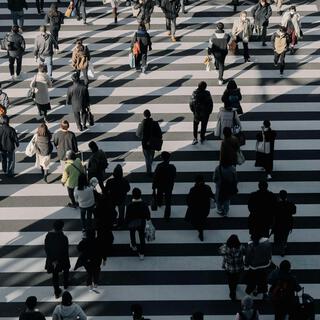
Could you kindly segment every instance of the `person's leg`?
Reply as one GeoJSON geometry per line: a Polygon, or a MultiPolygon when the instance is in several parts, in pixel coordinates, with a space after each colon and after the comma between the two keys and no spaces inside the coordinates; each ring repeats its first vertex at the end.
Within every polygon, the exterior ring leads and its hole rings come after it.
{"type": "Polygon", "coordinates": [[[95,269],[93,271],[93,281],[94,285],[98,285],[100,273],[100,269],[99,267],[95,267],[95,269]]]}
{"type": "Polygon", "coordinates": [[[250,269],[246,272],[248,272],[247,277],[248,275],[247,286],[245,292],[249,295],[255,290],[257,281],[256,278],[257,278],[256,273],[258,271],[250,269]]]}
{"type": "Polygon", "coordinates": [[[14,174],[15,162],[15,151],[7,151],[7,173],[10,177],[11,176],[14,174]]]}
{"type": "Polygon", "coordinates": [[[43,12],[44,4],[44,0],[40,0],[40,8],[41,12],[43,12]]]}
{"type": "Polygon", "coordinates": [[[81,11],[83,22],[86,23],[86,12],[85,1],[82,1],[81,4],[81,11]]]}
{"type": "Polygon", "coordinates": [[[156,196],[157,204],[160,208],[163,204],[163,193],[164,193],[162,189],[158,188],[156,190],[156,196]]]}
{"type": "Polygon", "coordinates": [[[286,52],[284,52],[280,54],[280,74],[283,74],[285,67],[285,58],[286,52]]]}
{"type": "Polygon", "coordinates": [[[277,65],[279,60],[280,55],[275,51],[274,52],[274,64],[277,65]]]}
{"type": "Polygon", "coordinates": [[[140,70],[141,69],[141,65],[142,55],[141,53],[139,54],[135,57],[135,66],[136,70],[140,70]]]}
{"type": "Polygon", "coordinates": [[[74,188],[71,188],[67,187],[68,195],[71,201],[72,205],[74,205],[75,207],[76,203],[74,196],[74,188]]]}
{"type": "Polygon", "coordinates": [[[246,62],[249,58],[250,59],[249,53],[249,49],[248,42],[242,42],[243,44],[243,53],[244,59],[246,62]]]}
{"type": "Polygon", "coordinates": [[[53,67],[52,56],[49,56],[45,57],[45,63],[47,67],[48,74],[51,79],[52,75],[52,69],[53,67]]]}
{"type": "Polygon", "coordinates": [[[85,130],[87,128],[88,116],[88,111],[85,109],[84,108],[81,112],[81,116],[82,126],[85,130]]]}
{"type": "Polygon", "coordinates": [[[261,269],[257,270],[257,278],[256,276],[257,282],[257,292],[259,293],[263,293],[263,294],[267,293],[268,288],[267,281],[267,274],[266,269],[261,269]]]}
{"type": "Polygon", "coordinates": [[[165,196],[165,208],[164,217],[167,219],[169,219],[171,215],[171,204],[172,194],[172,190],[166,190],[164,194],[165,196]]]}
{"type": "Polygon", "coordinates": [[[22,64],[22,56],[18,56],[16,59],[16,65],[17,63],[16,68],[16,75],[19,76],[21,72],[22,64]]]}
{"type": "Polygon", "coordinates": [[[77,3],[75,7],[75,11],[76,15],[78,21],[81,20],[80,7],[81,6],[80,1],[77,1],[77,3]]]}
{"type": "Polygon", "coordinates": [[[82,126],[80,118],[80,112],[74,112],[74,116],[77,127],[80,131],[82,130],[82,126]]]}
{"type": "Polygon", "coordinates": [[[131,245],[132,247],[136,247],[137,246],[136,241],[136,234],[135,236],[136,230],[130,230],[130,237],[131,245]]]}
{"type": "Polygon", "coordinates": [[[167,18],[166,19],[166,29],[168,34],[170,35],[171,33],[171,20],[167,18]]]}
{"type": "Polygon", "coordinates": [[[13,25],[18,25],[18,16],[16,11],[11,11],[11,16],[13,21],[13,25]]]}
{"type": "Polygon", "coordinates": [[[264,45],[266,41],[267,31],[267,26],[265,25],[263,25],[262,28],[261,40],[264,45]]]}
{"type": "Polygon", "coordinates": [[[219,75],[218,78],[221,82],[223,80],[224,68],[224,64],[225,56],[220,56],[218,60],[219,75]]]}
{"type": "Polygon", "coordinates": [[[143,52],[141,55],[141,66],[143,70],[144,71],[145,71],[147,64],[147,52],[143,52]]]}
{"type": "Polygon", "coordinates": [[[231,273],[227,272],[228,285],[229,287],[230,293],[230,297],[231,299],[235,299],[236,297],[236,291],[237,285],[239,281],[240,273],[231,273]]]}
{"type": "Polygon", "coordinates": [[[193,136],[196,141],[198,136],[198,131],[199,121],[198,121],[194,119],[193,124],[193,136]]]}
{"type": "Polygon", "coordinates": [[[93,206],[89,208],[87,208],[86,212],[87,210],[87,229],[90,230],[92,229],[92,219],[94,208],[94,206],[93,206]]]}
{"type": "Polygon", "coordinates": [[[209,118],[207,117],[205,118],[203,118],[201,122],[201,129],[200,136],[202,142],[203,140],[204,142],[205,138],[207,127],[208,122],[209,118]]]}
{"type": "Polygon", "coordinates": [[[6,174],[8,169],[8,152],[6,151],[1,151],[1,155],[2,167],[3,172],[6,174]]]}
{"type": "MultiPolygon", "coordinates": [[[[146,170],[148,174],[152,173],[152,160],[153,162],[152,150],[143,149],[143,153],[145,158],[146,168],[146,170]]],[[[154,155],[154,152],[153,153],[154,155]]]]}
{"type": "Polygon", "coordinates": [[[80,208],[80,215],[81,219],[82,231],[87,231],[87,220],[86,218],[87,208],[80,208]]]}
{"type": "Polygon", "coordinates": [[[223,203],[223,211],[225,215],[227,215],[229,211],[230,201],[231,200],[225,200],[223,203]]]}
{"type": "Polygon", "coordinates": [[[143,228],[138,230],[140,243],[139,250],[139,254],[143,254],[144,256],[145,248],[145,232],[143,228]]]}
{"type": "Polygon", "coordinates": [[[64,289],[67,289],[69,285],[69,271],[70,270],[67,269],[63,270],[63,283],[64,289]]]}
{"type": "Polygon", "coordinates": [[[14,76],[14,66],[15,58],[14,58],[10,56],[9,57],[9,71],[11,76],[14,76]]]}
{"type": "Polygon", "coordinates": [[[119,214],[118,218],[118,222],[120,225],[123,224],[125,215],[125,203],[122,203],[118,205],[118,214],[119,214]]]}
{"type": "Polygon", "coordinates": [[[59,284],[59,274],[56,268],[53,269],[52,278],[52,284],[54,289],[54,293],[56,294],[59,293],[60,289],[59,284]]]}
{"type": "Polygon", "coordinates": [[[19,20],[18,24],[21,29],[23,28],[24,24],[24,11],[22,10],[18,12],[18,20],[19,20]]]}
{"type": "Polygon", "coordinates": [[[185,7],[184,0],[180,0],[181,6],[181,12],[184,13],[185,13],[185,7]]]}
{"type": "Polygon", "coordinates": [[[174,38],[176,31],[176,18],[173,18],[171,21],[171,36],[173,36],[174,38]]]}

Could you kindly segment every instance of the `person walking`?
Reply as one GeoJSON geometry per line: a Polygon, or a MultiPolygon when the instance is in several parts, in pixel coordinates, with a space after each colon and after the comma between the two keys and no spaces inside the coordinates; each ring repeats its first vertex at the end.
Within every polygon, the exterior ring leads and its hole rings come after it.
{"type": "Polygon", "coordinates": [[[116,224],[118,226],[122,226],[124,222],[125,207],[126,203],[127,194],[130,190],[130,185],[127,179],[123,177],[123,170],[121,165],[117,164],[113,171],[113,177],[108,179],[105,184],[104,193],[109,195],[111,201],[115,210],[117,207],[117,216],[118,216],[116,224]]]}
{"type": "Polygon", "coordinates": [[[19,33],[19,27],[18,25],[14,25],[11,30],[11,32],[6,35],[5,38],[7,45],[7,52],[9,59],[9,70],[12,81],[19,80],[21,80],[21,75],[22,61],[23,55],[25,51],[25,42],[24,37],[20,34],[19,33]],[[16,62],[16,71],[14,65],[16,62]]]}
{"type": "Polygon", "coordinates": [[[214,199],[214,195],[210,186],[206,184],[202,175],[198,175],[195,180],[195,184],[190,190],[187,196],[187,210],[185,220],[191,223],[198,232],[198,236],[200,241],[204,241],[204,236],[203,232],[206,226],[207,218],[210,212],[210,203],[211,199],[214,199]]]}
{"type": "Polygon", "coordinates": [[[103,150],[99,149],[97,144],[93,141],[90,141],[88,145],[92,153],[88,161],[88,179],[90,179],[95,176],[98,180],[101,190],[104,190],[105,170],[107,169],[108,165],[108,161],[105,153],[103,150]]]}
{"type": "Polygon", "coordinates": [[[176,36],[175,38],[176,28],[176,18],[178,17],[181,6],[180,0],[161,0],[161,8],[165,16],[166,20],[166,25],[167,35],[171,37],[171,42],[176,42],[176,36]]]}
{"type": "Polygon", "coordinates": [[[219,253],[223,256],[223,260],[222,267],[226,272],[229,289],[229,296],[231,300],[237,300],[236,292],[240,277],[244,270],[244,258],[246,251],[245,246],[241,244],[237,235],[233,234],[228,238],[227,243],[222,245],[219,249],[219,253]]]}
{"type": "Polygon", "coordinates": [[[10,10],[13,23],[13,26],[19,25],[19,31],[22,32],[23,32],[24,20],[24,9],[28,10],[28,5],[26,1],[27,0],[8,0],[8,9],[10,10]]]}
{"type": "Polygon", "coordinates": [[[71,131],[69,129],[69,122],[63,118],[60,123],[60,130],[54,133],[53,138],[53,142],[57,150],[57,154],[63,172],[66,153],[69,149],[75,153],[79,153],[77,140],[75,134],[71,131]]]}
{"type": "Polygon", "coordinates": [[[276,131],[271,129],[271,124],[269,120],[265,120],[262,125],[261,130],[257,135],[256,155],[255,166],[257,167],[261,167],[265,170],[268,180],[272,179],[271,173],[273,169],[274,150],[275,140],[277,135],[276,131]]]}
{"type": "Polygon", "coordinates": [[[74,190],[75,188],[78,184],[78,180],[80,175],[85,173],[85,170],[82,165],[80,159],[76,157],[75,153],[71,150],[66,151],[66,159],[65,166],[61,180],[62,185],[67,187],[68,194],[71,201],[66,205],[69,207],[76,208],[78,205],[75,200],[74,194],[74,190]]]}
{"type": "Polygon", "coordinates": [[[15,148],[19,146],[19,141],[17,133],[14,128],[10,126],[9,122],[9,117],[5,115],[2,118],[2,124],[0,127],[0,152],[2,164],[2,171],[9,177],[14,177],[15,161],[15,148]]]}
{"type": "Polygon", "coordinates": [[[146,73],[147,65],[147,61],[148,47],[150,51],[152,50],[152,46],[151,39],[149,34],[146,30],[145,24],[141,24],[138,26],[138,30],[134,35],[131,41],[131,50],[134,54],[135,58],[135,66],[136,70],[140,70],[143,72],[141,73],[146,73]],[[139,50],[137,50],[137,45],[139,48],[139,50]]]}
{"type": "Polygon", "coordinates": [[[280,26],[279,30],[278,30],[273,34],[271,38],[271,42],[273,46],[274,54],[274,66],[277,67],[279,62],[280,62],[280,75],[282,78],[285,67],[285,56],[290,44],[290,37],[287,33],[287,31],[286,27],[282,26],[280,26]]]}
{"type": "Polygon", "coordinates": [[[82,18],[83,22],[83,24],[84,24],[88,23],[86,21],[87,16],[86,15],[86,10],[87,0],[77,0],[75,7],[77,19],[79,22],[82,18]]]}
{"type": "Polygon", "coordinates": [[[147,204],[141,199],[141,190],[138,188],[134,188],[132,191],[132,202],[127,206],[126,210],[126,214],[125,221],[128,226],[130,233],[130,247],[134,253],[138,251],[140,260],[144,260],[145,246],[145,230],[146,220],[150,221],[150,211],[147,204]],[[140,241],[139,249],[137,248],[136,239],[136,232],[138,232],[140,241]]]}
{"type": "Polygon", "coordinates": [[[250,38],[252,34],[253,29],[249,17],[248,19],[247,12],[243,10],[240,14],[239,19],[235,20],[233,26],[231,34],[232,35],[232,39],[236,41],[236,43],[241,42],[242,42],[243,48],[243,52],[244,62],[250,62],[249,48],[249,44],[250,38]]]}
{"type": "Polygon", "coordinates": [[[232,135],[231,129],[229,127],[225,127],[223,131],[224,137],[224,138],[221,143],[220,152],[220,164],[226,167],[229,166],[236,166],[237,164],[237,153],[239,152],[240,148],[239,142],[237,138],[236,137],[232,135]]]}
{"type": "Polygon", "coordinates": [[[39,115],[39,120],[42,121],[48,122],[47,112],[52,109],[51,108],[49,90],[52,86],[52,81],[48,75],[47,73],[47,69],[46,65],[40,64],[38,68],[38,72],[33,78],[30,84],[30,88],[34,88],[35,90],[35,99],[34,99],[38,109],[39,115]]]}
{"type": "Polygon", "coordinates": [[[74,303],[73,303],[71,294],[67,291],[64,291],[62,295],[62,299],[60,304],[56,306],[53,312],[52,316],[52,320],[71,320],[75,319],[82,320],[87,320],[87,316],[83,310],[78,304],[74,303]]]}
{"type": "Polygon", "coordinates": [[[207,128],[209,117],[212,112],[213,108],[213,103],[212,98],[210,93],[207,89],[206,91],[207,85],[206,81],[201,81],[198,85],[198,87],[193,93],[190,100],[189,105],[192,112],[194,116],[193,123],[193,133],[194,139],[192,145],[198,144],[198,128],[200,121],[201,123],[200,140],[201,144],[206,140],[205,136],[207,128]]]}
{"type": "Polygon", "coordinates": [[[236,316],[235,320],[257,320],[261,319],[258,311],[254,306],[254,302],[252,298],[250,296],[246,296],[242,298],[241,303],[241,311],[236,314],[236,316]]]}
{"type": "Polygon", "coordinates": [[[37,308],[36,310],[37,302],[37,298],[34,296],[30,296],[26,298],[25,305],[26,309],[22,312],[21,312],[19,316],[19,320],[45,320],[45,317],[42,312],[40,312],[37,308]]]}
{"type": "Polygon", "coordinates": [[[53,57],[54,49],[58,50],[59,49],[58,44],[54,37],[51,34],[47,33],[47,29],[45,25],[42,26],[40,26],[40,35],[39,35],[35,38],[34,49],[33,53],[34,53],[35,58],[36,62],[37,62],[39,58],[39,61],[47,66],[48,75],[52,81],[52,77],[53,63],[53,57]]]}
{"type": "Polygon", "coordinates": [[[269,22],[269,18],[270,18],[272,14],[272,10],[271,5],[266,1],[268,0],[259,0],[259,2],[252,8],[251,13],[254,19],[254,25],[255,29],[258,34],[259,37],[262,42],[262,46],[266,46],[267,27],[268,27],[269,22]]]}
{"type": "Polygon", "coordinates": [[[38,14],[40,15],[44,14],[44,9],[43,11],[44,5],[44,0],[36,0],[35,3],[36,1],[36,6],[38,14]]]}
{"type": "Polygon", "coordinates": [[[295,204],[287,199],[287,193],[285,190],[281,190],[279,194],[279,198],[276,204],[275,209],[274,219],[272,228],[272,232],[274,235],[274,245],[280,249],[281,256],[285,256],[287,245],[287,240],[290,232],[292,232],[293,226],[293,217],[296,213],[296,208],[295,204]]]}
{"type": "Polygon", "coordinates": [[[247,286],[245,291],[249,296],[252,292],[255,296],[261,293],[263,294],[263,299],[266,299],[267,295],[266,295],[268,287],[267,282],[267,272],[268,268],[271,264],[272,252],[272,248],[271,244],[267,238],[256,233],[251,236],[251,239],[248,243],[245,259],[245,265],[248,269],[247,280],[248,278],[247,286]]]}
{"type": "Polygon", "coordinates": [[[271,286],[269,291],[269,295],[271,299],[274,308],[275,320],[284,320],[288,318],[290,320],[297,319],[295,318],[296,308],[296,298],[295,293],[300,291],[303,289],[299,284],[296,279],[291,272],[291,263],[287,260],[283,260],[280,264],[278,268],[273,271],[268,278],[268,282],[271,286]]]}
{"type": "Polygon", "coordinates": [[[303,36],[303,35],[301,27],[301,18],[300,14],[296,11],[296,6],[291,6],[288,11],[284,13],[282,18],[281,25],[287,28],[287,34],[289,35],[290,43],[290,54],[294,54],[295,48],[296,43],[297,45],[299,38],[300,40],[303,36]]]}
{"type": "Polygon", "coordinates": [[[283,13],[281,9],[282,9],[283,1],[284,0],[274,0],[275,5],[276,4],[278,15],[282,15],[282,13],[283,13]]]}
{"type": "Polygon", "coordinates": [[[232,109],[233,110],[237,111],[238,116],[239,115],[243,114],[243,111],[240,102],[242,100],[242,96],[241,92],[236,83],[233,79],[228,82],[226,89],[223,94],[221,99],[224,104],[224,108],[228,110],[232,109]]]}
{"type": "Polygon", "coordinates": [[[57,44],[58,44],[59,32],[61,28],[61,25],[64,24],[64,14],[60,11],[58,9],[58,3],[57,3],[52,2],[50,6],[48,13],[45,16],[45,24],[49,24],[50,32],[54,39],[57,44]]]}
{"type": "Polygon", "coordinates": [[[72,67],[79,77],[80,79],[80,72],[82,72],[85,86],[88,86],[89,82],[88,74],[89,62],[91,58],[90,53],[90,52],[87,46],[83,45],[83,43],[82,39],[77,39],[76,44],[72,52],[72,67]]]}
{"type": "Polygon", "coordinates": [[[213,55],[215,60],[215,66],[216,70],[219,70],[218,81],[219,85],[223,85],[223,77],[225,65],[225,59],[228,53],[228,45],[231,38],[229,34],[224,32],[224,25],[222,22],[218,22],[220,23],[217,23],[216,30],[209,40],[208,53],[213,55]]]}
{"type": "Polygon", "coordinates": [[[213,180],[216,186],[216,192],[215,196],[217,205],[217,214],[225,217],[228,215],[231,197],[238,193],[237,185],[238,181],[237,180],[237,175],[235,167],[231,165],[225,166],[221,163],[215,168],[213,180]]]}
{"type": "Polygon", "coordinates": [[[248,202],[248,208],[250,213],[248,219],[248,225],[249,233],[252,237],[256,233],[268,238],[270,234],[270,229],[272,226],[273,220],[273,216],[275,212],[277,201],[276,197],[273,192],[268,190],[268,184],[265,180],[261,180],[258,185],[259,190],[254,192],[250,194],[248,202]]]}
{"type": "Polygon", "coordinates": [[[64,222],[61,220],[56,220],[53,224],[53,230],[48,232],[45,238],[45,242],[44,244],[45,248],[46,258],[45,268],[49,274],[52,273],[52,282],[54,290],[55,297],[58,299],[61,295],[62,291],[59,285],[59,273],[63,272],[63,283],[64,289],[67,289],[69,284],[69,271],[70,267],[69,250],[69,242],[67,236],[63,232],[64,222]]]}
{"type": "Polygon", "coordinates": [[[45,123],[41,123],[38,128],[35,137],[36,156],[36,160],[35,167],[40,168],[45,182],[48,183],[47,179],[48,175],[49,167],[50,166],[51,154],[53,150],[53,147],[51,141],[51,133],[45,123]]]}
{"type": "Polygon", "coordinates": [[[158,122],[152,119],[150,110],[146,109],[143,114],[144,115],[144,119],[139,125],[137,129],[136,136],[142,140],[142,147],[145,160],[147,174],[152,177],[152,165],[154,157],[155,151],[156,150],[160,151],[162,146],[162,132],[158,122]]]}
{"type": "Polygon", "coordinates": [[[154,192],[156,192],[157,205],[161,208],[163,201],[163,197],[165,201],[165,205],[164,218],[168,221],[171,215],[171,208],[172,194],[175,181],[176,177],[176,167],[172,164],[170,164],[170,159],[171,155],[169,152],[163,151],[161,154],[162,162],[158,164],[154,172],[152,188],[154,192]]]}
{"type": "Polygon", "coordinates": [[[7,115],[6,114],[7,110],[10,106],[10,101],[8,96],[7,93],[2,90],[2,86],[0,82],[0,108],[3,109],[5,109],[1,112],[1,116],[7,115]]]}
{"type": "Polygon", "coordinates": [[[72,105],[72,109],[74,114],[75,121],[78,129],[80,132],[87,128],[86,124],[88,117],[88,109],[90,106],[90,99],[89,94],[88,87],[80,81],[79,73],[73,73],[72,78],[73,84],[68,88],[66,102],[67,105],[72,105]]]}
{"type": "Polygon", "coordinates": [[[137,18],[138,25],[144,25],[147,31],[148,30],[150,29],[150,24],[151,16],[153,12],[154,8],[154,2],[151,0],[140,0],[134,5],[134,9],[139,10],[137,17],[137,18]]]}

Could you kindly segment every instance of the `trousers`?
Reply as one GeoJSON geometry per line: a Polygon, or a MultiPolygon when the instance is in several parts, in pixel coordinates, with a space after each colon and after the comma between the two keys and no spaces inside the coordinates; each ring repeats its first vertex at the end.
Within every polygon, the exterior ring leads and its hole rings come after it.
{"type": "Polygon", "coordinates": [[[144,149],[143,150],[144,157],[145,159],[146,169],[147,173],[152,173],[152,165],[154,157],[155,151],[156,150],[144,149]]]}
{"type": "Polygon", "coordinates": [[[219,80],[223,80],[223,77],[225,65],[224,66],[225,62],[226,54],[224,54],[219,52],[215,52],[213,53],[215,60],[215,68],[218,70],[219,74],[218,78],[219,80]]]}
{"type": "Polygon", "coordinates": [[[164,216],[165,218],[169,218],[171,214],[171,209],[172,193],[172,189],[163,189],[159,188],[158,187],[156,197],[157,195],[157,202],[158,206],[162,206],[163,201],[163,197],[165,201],[165,209],[164,216]]]}
{"type": "Polygon", "coordinates": [[[21,72],[22,60],[22,56],[13,57],[9,56],[9,71],[11,76],[13,76],[15,74],[14,69],[14,64],[16,61],[16,75],[19,76],[21,72]]]}
{"type": "Polygon", "coordinates": [[[277,64],[278,64],[279,61],[280,71],[280,73],[283,74],[285,67],[285,57],[286,53],[285,51],[281,53],[280,54],[276,52],[274,52],[274,63],[277,64]]]}
{"type": "Polygon", "coordinates": [[[24,23],[24,11],[22,10],[20,11],[11,11],[12,21],[13,19],[13,25],[17,25],[21,28],[23,27],[24,23]]]}
{"type": "Polygon", "coordinates": [[[209,119],[208,117],[201,120],[195,120],[194,118],[193,125],[193,133],[194,139],[197,139],[198,135],[198,132],[199,122],[201,122],[200,137],[201,140],[204,140],[207,128],[208,120],[209,119]]]}
{"type": "Polygon", "coordinates": [[[13,151],[0,151],[1,155],[2,163],[2,168],[3,172],[9,176],[11,176],[14,174],[15,162],[15,152],[13,151]]]}
{"type": "Polygon", "coordinates": [[[135,247],[137,246],[136,241],[136,231],[138,231],[139,237],[140,242],[139,251],[140,254],[144,254],[145,244],[145,234],[144,229],[138,229],[136,230],[130,230],[130,235],[131,245],[135,247]]]}
{"type": "Polygon", "coordinates": [[[171,36],[174,36],[176,31],[176,18],[171,19],[167,18],[166,19],[166,30],[171,32],[171,36]]]}

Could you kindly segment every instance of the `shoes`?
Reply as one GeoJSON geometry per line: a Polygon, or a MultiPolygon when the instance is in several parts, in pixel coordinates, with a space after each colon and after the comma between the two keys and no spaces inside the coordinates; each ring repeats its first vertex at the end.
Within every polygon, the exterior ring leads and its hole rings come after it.
{"type": "Polygon", "coordinates": [[[200,231],[198,236],[201,242],[202,241],[203,242],[204,241],[204,237],[202,232],[201,234],[200,231]]]}
{"type": "Polygon", "coordinates": [[[187,14],[187,11],[185,10],[181,12],[184,14],[187,14]]]}
{"type": "Polygon", "coordinates": [[[87,24],[86,20],[83,20],[83,23],[84,25],[87,24]]]}
{"type": "Polygon", "coordinates": [[[130,247],[132,251],[136,252],[137,251],[137,247],[130,244],[130,247]]]}
{"type": "Polygon", "coordinates": [[[200,143],[203,144],[206,139],[205,138],[201,138],[203,139],[200,139],[200,143]]]}
{"type": "Polygon", "coordinates": [[[69,284],[67,283],[64,284],[64,289],[67,290],[69,286],[69,284]]]}
{"type": "Polygon", "coordinates": [[[60,298],[62,291],[60,288],[56,291],[55,292],[54,294],[56,299],[60,298]]]}
{"type": "Polygon", "coordinates": [[[245,64],[247,62],[251,62],[250,58],[245,58],[244,60],[245,64]]]}
{"type": "Polygon", "coordinates": [[[11,77],[12,82],[13,81],[15,81],[16,80],[13,74],[11,77]]]}
{"type": "Polygon", "coordinates": [[[294,53],[294,47],[291,47],[290,50],[290,54],[293,55],[294,53]]]}
{"type": "Polygon", "coordinates": [[[73,208],[77,208],[76,204],[69,203],[68,202],[67,207],[73,208]]]}
{"type": "Polygon", "coordinates": [[[45,174],[43,177],[43,180],[47,183],[48,183],[47,176],[49,175],[45,174]]]}
{"type": "Polygon", "coordinates": [[[89,128],[87,126],[83,126],[84,131],[85,130],[89,128]]]}
{"type": "Polygon", "coordinates": [[[195,138],[192,143],[192,145],[196,145],[198,142],[197,138],[196,140],[195,138]]]}
{"type": "Polygon", "coordinates": [[[262,46],[264,46],[264,47],[268,45],[264,42],[262,42],[262,46]]]}
{"type": "Polygon", "coordinates": [[[218,80],[218,83],[220,86],[223,85],[223,80],[218,80]]]}
{"type": "Polygon", "coordinates": [[[139,258],[142,262],[144,259],[144,254],[139,254],[139,258]]]}
{"type": "Polygon", "coordinates": [[[89,291],[92,291],[94,287],[93,287],[92,283],[91,285],[88,285],[89,291]]]}
{"type": "Polygon", "coordinates": [[[77,19],[77,21],[80,21],[81,19],[82,18],[78,16],[77,19]]]}
{"type": "Polygon", "coordinates": [[[283,78],[284,74],[283,76],[283,73],[280,73],[280,77],[283,78]]]}
{"type": "Polygon", "coordinates": [[[175,36],[171,36],[171,40],[172,42],[176,42],[176,40],[175,36]]]}
{"type": "Polygon", "coordinates": [[[166,35],[171,36],[171,32],[169,30],[168,32],[167,30],[166,35]]]}
{"type": "Polygon", "coordinates": [[[98,284],[94,283],[93,284],[93,288],[96,289],[98,288],[98,284]]]}

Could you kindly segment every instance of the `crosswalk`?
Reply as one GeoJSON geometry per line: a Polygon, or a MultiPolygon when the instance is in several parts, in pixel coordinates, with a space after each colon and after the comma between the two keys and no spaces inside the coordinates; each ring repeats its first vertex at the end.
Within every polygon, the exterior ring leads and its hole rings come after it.
{"type": "MultiPolygon", "coordinates": [[[[77,131],[70,108],[65,105],[66,89],[70,82],[71,72],[71,53],[76,37],[81,37],[90,49],[97,77],[90,83],[91,108],[96,120],[95,126],[77,135],[80,149],[88,159],[88,142],[94,138],[111,160],[108,173],[120,162],[132,185],[141,188],[145,201],[151,199],[151,180],[146,176],[141,145],[134,133],[143,116],[143,111],[148,108],[165,133],[163,149],[172,152],[172,162],[177,168],[177,182],[174,189],[171,222],[163,222],[163,208],[151,213],[157,232],[155,241],[147,245],[145,261],[141,261],[130,251],[128,231],[114,231],[115,243],[112,255],[102,269],[99,293],[89,292],[85,285],[85,273],[83,269],[71,273],[71,293],[92,320],[129,320],[131,303],[142,303],[146,317],[155,320],[188,319],[191,313],[199,310],[205,313],[206,320],[231,320],[240,307],[239,302],[230,302],[218,248],[231,234],[236,233],[242,242],[248,242],[247,221],[248,211],[246,205],[250,192],[255,191],[263,173],[254,166],[255,137],[263,120],[270,119],[277,135],[273,180],[269,183],[271,191],[278,192],[285,188],[297,206],[294,231],[289,237],[288,258],[292,263],[295,275],[317,302],[316,319],[320,320],[320,214],[320,128],[320,95],[318,71],[320,67],[320,15],[317,1],[286,1],[284,9],[295,3],[302,17],[303,39],[299,42],[297,53],[286,57],[285,78],[279,78],[279,70],[274,70],[272,52],[269,41],[266,48],[254,39],[249,45],[252,62],[244,65],[242,56],[227,56],[225,78],[235,78],[243,96],[241,121],[248,143],[242,148],[247,161],[237,169],[239,178],[239,193],[232,202],[229,219],[220,218],[214,212],[210,214],[204,242],[200,243],[194,230],[184,222],[186,207],[185,199],[197,173],[203,174],[208,182],[212,181],[212,173],[218,163],[220,142],[213,135],[224,86],[218,86],[216,71],[206,72],[203,64],[208,38],[213,33],[215,22],[222,21],[229,32],[235,17],[233,7],[223,0],[194,0],[188,8],[188,14],[178,17],[177,42],[173,44],[165,34],[164,19],[160,9],[156,6],[151,21],[152,51],[148,57],[149,71],[143,76],[128,67],[129,41],[137,26],[130,9],[122,4],[117,25],[113,24],[110,5],[102,6],[100,1],[88,0],[88,17],[86,26],[74,19],[66,19],[60,34],[60,54],[54,56],[53,76],[57,80],[50,92],[52,109],[49,113],[49,127],[52,133],[58,129],[60,119],[65,118],[71,122],[71,130],[77,131]],[[214,110],[208,125],[208,142],[192,146],[192,116],[188,105],[189,97],[201,79],[206,81],[214,99],[214,110]]],[[[30,3],[26,12],[24,34],[28,48],[23,62],[24,82],[9,82],[8,62],[4,52],[0,52],[0,79],[14,106],[9,111],[12,126],[18,131],[21,142],[16,154],[16,176],[11,180],[0,174],[0,320],[12,320],[17,318],[27,296],[36,295],[39,301],[39,308],[49,320],[58,301],[54,298],[49,274],[45,274],[43,240],[54,219],[63,219],[70,244],[71,265],[75,264],[77,253],[76,246],[81,236],[80,215],[78,211],[65,207],[68,195],[58,180],[60,172],[58,162],[55,158],[50,167],[49,184],[44,183],[38,170],[34,168],[34,159],[25,157],[24,150],[38,124],[36,108],[25,97],[37,66],[32,53],[34,38],[43,18],[36,13],[35,3],[30,3]]],[[[11,19],[5,0],[0,0],[0,39],[9,29],[11,19]]],[[[263,319],[273,320],[271,304],[256,300],[263,319]]],[[[274,10],[268,30],[268,37],[274,32],[281,20],[274,10]]],[[[238,6],[238,11],[250,10],[251,6],[247,4],[238,6]]],[[[275,252],[273,259],[277,264],[283,259],[275,252]]],[[[244,286],[240,285],[237,294],[244,297],[244,286]]],[[[51,5],[45,2],[45,11],[51,5]]],[[[155,165],[160,161],[157,153],[155,165]]]]}

